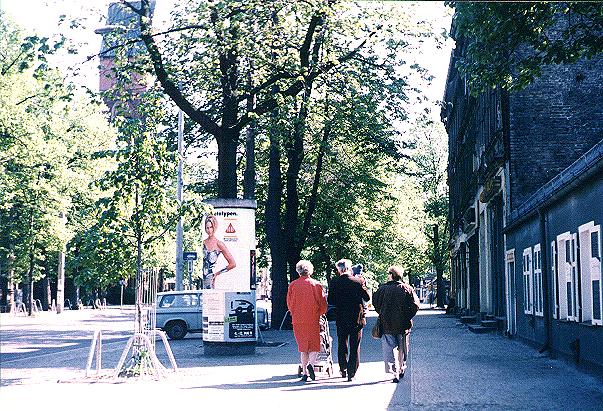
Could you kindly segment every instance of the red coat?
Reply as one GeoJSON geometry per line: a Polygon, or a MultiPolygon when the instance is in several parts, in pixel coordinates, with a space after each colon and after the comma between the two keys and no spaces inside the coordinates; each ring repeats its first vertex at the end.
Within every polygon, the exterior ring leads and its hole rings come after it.
{"type": "Polygon", "coordinates": [[[320,316],[326,313],[327,309],[327,303],[323,289],[319,282],[308,277],[301,276],[289,284],[287,296],[287,306],[292,316],[293,330],[298,346],[299,352],[320,352],[320,316]]]}

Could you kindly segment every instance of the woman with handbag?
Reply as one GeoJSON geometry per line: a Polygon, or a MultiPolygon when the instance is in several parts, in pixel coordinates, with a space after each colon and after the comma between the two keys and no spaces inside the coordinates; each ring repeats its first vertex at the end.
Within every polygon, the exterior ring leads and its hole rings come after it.
{"type": "Polygon", "coordinates": [[[373,305],[379,315],[377,329],[373,331],[373,336],[381,334],[381,340],[385,366],[385,372],[393,374],[393,382],[397,383],[404,376],[407,365],[406,363],[409,351],[410,333],[412,326],[412,319],[418,310],[420,305],[419,299],[411,286],[402,282],[403,267],[391,266],[388,271],[388,282],[380,286],[378,290],[373,294],[373,305]],[[393,355],[398,351],[398,356],[393,355]]]}

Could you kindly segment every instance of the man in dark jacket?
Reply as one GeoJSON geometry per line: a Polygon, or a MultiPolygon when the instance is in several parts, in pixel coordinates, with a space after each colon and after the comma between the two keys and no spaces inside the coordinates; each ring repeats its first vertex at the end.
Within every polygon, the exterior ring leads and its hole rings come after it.
{"type": "Polygon", "coordinates": [[[402,282],[403,271],[402,267],[391,266],[388,271],[388,282],[380,286],[378,290],[373,294],[373,305],[379,316],[383,331],[381,340],[386,372],[394,374],[393,382],[397,382],[404,376],[409,349],[410,335],[410,330],[413,324],[412,319],[418,310],[420,305],[419,299],[411,286],[402,282]],[[393,353],[396,348],[398,349],[398,367],[393,353]]]}
{"type": "Polygon", "coordinates": [[[352,381],[359,366],[360,360],[360,346],[364,318],[363,301],[368,301],[370,298],[366,290],[364,277],[354,277],[351,270],[351,260],[343,259],[336,263],[339,276],[331,281],[328,294],[328,303],[336,307],[336,323],[338,342],[338,361],[342,377],[347,377],[348,381],[352,381]]]}

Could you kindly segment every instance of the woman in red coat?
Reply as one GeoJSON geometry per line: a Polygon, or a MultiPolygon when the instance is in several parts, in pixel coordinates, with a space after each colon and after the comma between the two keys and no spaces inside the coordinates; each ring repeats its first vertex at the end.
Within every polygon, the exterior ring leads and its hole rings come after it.
{"type": "Polygon", "coordinates": [[[302,381],[307,381],[309,375],[312,380],[315,380],[314,364],[320,351],[320,316],[325,314],[327,310],[327,304],[323,289],[320,283],[315,280],[310,278],[313,272],[313,265],[308,260],[300,260],[295,267],[300,277],[289,284],[287,296],[287,304],[292,317],[294,335],[296,340],[301,357],[302,373],[303,371],[302,381]]]}

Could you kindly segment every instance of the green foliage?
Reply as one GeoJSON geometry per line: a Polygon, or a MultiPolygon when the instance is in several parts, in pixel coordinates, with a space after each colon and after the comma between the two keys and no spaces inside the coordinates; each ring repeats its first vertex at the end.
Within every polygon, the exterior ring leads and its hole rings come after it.
{"type": "MultiPolygon", "coordinates": [[[[292,175],[290,188],[283,187],[278,217],[295,216],[290,250],[312,260],[321,279],[329,275],[336,260],[345,257],[364,264],[372,286],[384,280],[388,265],[403,264],[414,279],[424,274],[433,264],[428,228],[436,223],[445,226],[446,193],[442,189],[441,168],[430,166],[445,157],[432,141],[420,143],[429,126],[423,123],[404,135],[398,126],[409,119],[410,103],[425,100],[416,80],[429,82],[430,74],[411,57],[424,39],[433,35],[429,27],[411,23],[412,10],[405,12],[395,4],[309,1],[252,1],[181,2],[174,11],[170,32],[156,36],[168,81],[177,86],[193,110],[185,126],[186,147],[213,155],[216,148],[223,159],[224,142],[234,143],[233,166],[239,176],[245,166],[241,137],[246,126],[256,121],[256,159],[260,263],[267,264],[270,256],[265,227],[271,135],[277,136],[281,179],[292,175]],[[287,204],[288,196],[298,196],[300,202],[287,204]],[[307,214],[314,197],[316,201],[314,214],[307,214]],[[247,99],[253,97],[254,104],[248,112],[247,99]],[[292,165],[300,157],[299,170],[292,165]],[[319,161],[323,168],[317,177],[319,161]]],[[[1,54],[7,57],[0,66],[0,193],[5,200],[0,206],[2,257],[13,252],[20,275],[27,271],[29,251],[34,250],[37,273],[42,274],[49,260],[67,242],[67,272],[88,289],[102,289],[134,274],[142,265],[173,269],[174,226],[179,215],[185,215],[185,248],[194,249],[202,237],[198,222],[203,209],[198,198],[213,196],[218,190],[212,160],[187,168],[187,200],[180,208],[175,200],[176,155],[175,104],[160,93],[169,82],[140,87],[149,72],[158,73],[149,54],[132,54],[130,47],[115,47],[115,87],[104,97],[114,105],[115,129],[110,129],[99,115],[99,107],[80,102],[41,56],[53,51],[49,41],[33,37],[23,40],[15,31],[5,30],[0,35],[1,54]],[[66,212],[67,226],[59,216],[66,212]]],[[[113,44],[119,44],[121,32],[116,32],[113,44]]]]}
{"type": "Polygon", "coordinates": [[[466,40],[465,49],[456,65],[470,82],[474,93],[499,85],[509,90],[516,90],[524,88],[540,75],[543,66],[549,64],[573,63],[582,58],[591,58],[603,52],[603,9],[600,3],[594,2],[447,2],[456,8],[454,20],[454,36],[459,40],[466,40]]]}
{"type": "Polygon", "coordinates": [[[446,277],[448,270],[448,261],[447,254],[449,234],[448,225],[448,188],[446,180],[447,150],[447,135],[442,123],[434,122],[424,115],[419,119],[411,132],[417,137],[418,145],[414,159],[413,170],[414,179],[419,189],[423,194],[423,201],[424,213],[422,222],[423,226],[423,235],[428,241],[426,250],[429,266],[442,271],[446,277]],[[437,229],[437,238],[433,230],[437,229]]]}
{"type": "MultiPolygon", "coordinates": [[[[161,240],[166,232],[175,227],[175,222],[178,215],[178,208],[175,197],[174,182],[176,161],[174,153],[168,150],[165,135],[157,128],[164,113],[161,107],[160,95],[152,91],[143,92],[132,112],[124,112],[115,120],[118,131],[116,146],[113,150],[106,151],[103,155],[115,161],[116,167],[106,172],[98,182],[99,187],[106,193],[98,202],[100,213],[98,223],[92,233],[103,239],[111,255],[118,257],[126,253],[130,256],[136,255],[138,246],[144,247],[146,252],[152,248],[152,243],[161,240]]],[[[135,273],[133,261],[114,275],[114,279],[130,277],[135,273]]],[[[143,260],[138,263],[147,263],[143,260]]]]}
{"type": "Polygon", "coordinates": [[[111,133],[102,117],[98,114],[99,108],[85,99],[74,96],[70,87],[64,84],[58,71],[45,67],[42,71],[40,62],[45,62],[45,55],[54,51],[45,41],[36,37],[22,38],[19,32],[4,19],[0,19],[0,51],[2,71],[0,77],[0,196],[3,200],[0,206],[0,259],[5,265],[9,255],[14,256],[15,281],[31,281],[54,273],[56,260],[49,262],[72,236],[79,223],[74,217],[80,203],[85,197],[95,166],[90,153],[106,142],[111,133]]]}
{"type": "MultiPolygon", "coordinates": [[[[301,95],[283,104],[273,119],[260,121],[260,128],[279,135],[282,162],[281,176],[288,176],[291,164],[287,154],[303,104],[307,106],[308,114],[303,120],[303,161],[295,189],[300,198],[295,236],[298,246],[303,248],[302,256],[315,262],[317,278],[332,276],[334,261],[344,257],[363,263],[373,286],[385,280],[388,265],[403,264],[414,277],[423,275],[429,266],[426,239],[423,232],[424,213],[420,188],[406,173],[411,162],[415,136],[410,133],[404,136],[392,125],[407,120],[408,100],[421,95],[408,82],[412,73],[428,81],[429,75],[417,65],[412,65],[411,46],[430,30],[411,26],[403,12],[392,19],[390,9],[384,11],[377,7],[339,13],[346,17],[331,22],[324,35],[326,39],[321,56],[326,62],[344,53],[340,39],[366,36],[379,26],[372,43],[335,69],[315,81],[310,98],[301,95]],[[323,149],[322,168],[317,196],[317,204],[305,241],[303,229],[312,197],[312,186],[323,149]],[[359,27],[351,21],[368,22],[359,27]]],[[[258,152],[259,198],[262,205],[267,190],[268,142],[261,138],[258,152]]],[[[288,215],[286,199],[292,192],[288,189],[282,195],[282,220],[288,215]]],[[[258,225],[262,247],[268,248],[263,225],[258,225]]],[[[258,217],[265,219],[260,208],[258,217]]]]}

